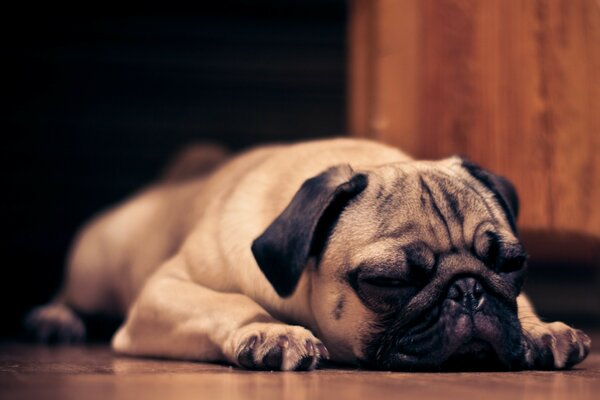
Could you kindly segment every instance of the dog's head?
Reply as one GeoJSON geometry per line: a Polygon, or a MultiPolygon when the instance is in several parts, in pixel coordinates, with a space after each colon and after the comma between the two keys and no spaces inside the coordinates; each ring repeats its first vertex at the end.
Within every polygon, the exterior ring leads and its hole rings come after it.
{"type": "Polygon", "coordinates": [[[308,264],[311,293],[311,304],[316,321],[318,334],[338,360],[356,360],[374,368],[393,369],[413,369],[476,365],[516,367],[523,357],[522,333],[517,314],[516,298],[522,286],[527,256],[519,240],[515,221],[518,211],[518,200],[513,187],[508,181],[458,157],[434,162],[414,161],[384,165],[354,172],[348,165],[334,167],[306,181],[285,210],[253,244],[252,251],[261,269],[278,293],[284,297],[291,295],[308,264]]]}

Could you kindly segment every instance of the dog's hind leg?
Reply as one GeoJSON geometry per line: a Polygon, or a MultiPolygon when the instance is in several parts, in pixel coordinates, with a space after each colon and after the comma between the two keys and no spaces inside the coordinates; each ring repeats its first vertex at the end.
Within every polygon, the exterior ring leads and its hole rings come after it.
{"type": "Polygon", "coordinates": [[[86,227],[77,238],[67,264],[64,281],[58,294],[47,304],[35,307],[27,315],[24,320],[24,326],[25,334],[31,339],[38,342],[49,344],[73,344],[83,342],[86,338],[86,325],[78,313],[82,313],[88,316],[101,314],[108,315],[114,308],[107,272],[106,253],[103,249],[103,243],[96,230],[86,227]]]}
{"type": "Polygon", "coordinates": [[[27,335],[32,339],[38,342],[49,344],[73,344],[80,343],[85,340],[86,334],[86,329],[84,323],[74,311],[59,297],[50,303],[32,309],[26,317],[24,323],[27,335]]]}

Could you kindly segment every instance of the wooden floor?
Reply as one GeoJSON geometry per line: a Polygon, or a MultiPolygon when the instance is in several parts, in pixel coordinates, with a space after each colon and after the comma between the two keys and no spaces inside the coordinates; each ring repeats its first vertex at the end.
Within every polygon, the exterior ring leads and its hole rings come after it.
{"type": "MultiPolygon", "coordinates": [[[[600,351],[593,352],[584,363],[574,370],[555,372],[538,371],[507,373],[399,373],[362,371],[346,369],[324,369],[311,372],[248,372],[227,366],[199,363],[115,357],[106,346],[91,346],[67,348],[50,348],[16,344],[0,344],[0,399],[155,399],[331,399],[350,399],[373,400],[412,398],[426,399],[480,399],[491,400],[500,398],[519,399],[600,399],[600,351]]],[[[593,339],[600,339],[597,333],[593,339]]]]}

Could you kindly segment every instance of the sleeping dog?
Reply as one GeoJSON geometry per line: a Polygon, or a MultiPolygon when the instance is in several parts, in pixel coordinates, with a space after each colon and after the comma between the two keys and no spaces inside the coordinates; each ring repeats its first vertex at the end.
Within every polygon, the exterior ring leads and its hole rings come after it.
{"type": "Polygon", "coordinates": [[[313,370],[322,359],[390,370],[438,369],[450,366],[477,368],[491,365],[506,369],[563,369],[582,361],[589,352],[590,340],[584,333],[559,322],[542,323],[521,291],[528,259],[517,231],[518,198],[510,182],[458,157],[432,161],[417,161],[394,148],[366,140],[336,139],[256,148],[229,160],[208,173],[160,181],[95,218],[80,233],[73,244],[63,289],[50,304],[33,309],[26,322],[40,340],[80,341],[86,330],[77,313],[117,315],[125,320],[111,340],[116,353],[207,361],[224,361],[249,369],[288,370],[313,370]]]}

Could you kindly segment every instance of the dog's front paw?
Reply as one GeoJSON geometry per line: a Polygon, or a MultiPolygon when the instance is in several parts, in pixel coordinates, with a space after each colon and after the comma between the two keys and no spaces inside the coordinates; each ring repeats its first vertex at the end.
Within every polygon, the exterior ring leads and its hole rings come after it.
{"type": "Polygon", "coordinates": [[[569,368],[585,359],[590,351],[591,341],[589,337],[582,331],[574,329],[563,323],[559,322],[552,323],[541,323],[529,326],[524,331],[525,363],[528,368],[539,369],[562,369],[569,368]]]}
{"type": "Polygon", "coordinates": [[[237,364],[247,369],[268,370],[313,370],[322,358],[329,359],[329,353],[323,344],[309,331],[299,326],[292,326],[272,323],[274,324],[258,324],[250,329],[245,329],[244,334],[239,335],[240,339],[235,352],[235,360],[237,364]]]}

